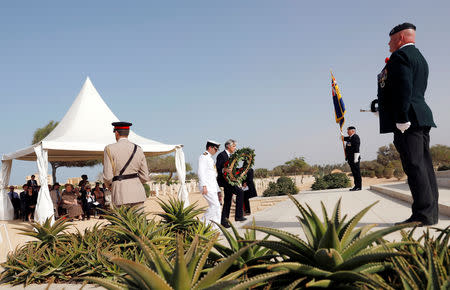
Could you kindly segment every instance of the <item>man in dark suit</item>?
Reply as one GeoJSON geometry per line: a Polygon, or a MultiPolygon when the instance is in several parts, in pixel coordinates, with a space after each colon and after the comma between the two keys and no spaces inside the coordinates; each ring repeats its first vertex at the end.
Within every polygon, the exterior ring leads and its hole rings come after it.
{"type": "Polygon", "coordinates": [[[36,180],[35,179],[35,175],[31,175],[31,179],[27,181],[27,183],[28,187],[32,187],[34,191],[36,189],[38,185],[36,180]]]}
{"type": "Polygon", "coordinates": [[[254,171],[251,167],[247,173],[247,177],[243,183],[244,201],[244,215],[250,215],[251,213],[250,203],[249,199],[257,196],[256,188],[254,182],[254,171]]]}
{"type": "Polygon", "coordinates": [[[360,159],[361,161],[360,152],[360,138],[356,133],[356,129],[353,125],[347,128],[348,137],[344,137],[344,141],[346,141],[345,152],[346,160],[350,166],[354,181],[354,187],[349,191],[356,191],[362,189],[362,180],[360,170],[360,159]]]}
{"type": "Polygon", "coordinates": [[[244,221],[247,219],[243,217],[243,191],[237,186],[233,186],[228,183],[225,178],[224,175],[225,172],[230,173],[230,170],[227,168],[223,168],[226,162],[236,149],[236,141],[231,139],[230,139],[225,142],[225,150],[220,153],[217,157],[216,162],[216,166],[218,174],[217,181],[220,187],[224,187],[224,202],[222,210],[221,220],[221,224],[225,227],[230,227],[228,221],[230,212],[232,197],[233,194],[236,194],[236,202],[235,221],[244,221]]]}
{"type": "Polygon", "coordinates": [[[425,59],[415,45],[415,35],[416,27],[410,23],[403,23],[393,28],[389,34],[390,38],[389,46],[392,54],[382,71],[378,76],[378,107],[380,123],[380,133],[394,133],[394,144],[400,155],[403,168],[408,178],[408,183],[413,197],[412,214],[408,219],[399,223],[417,222],[421,225],[432,225],[438,223],[438,189],[429,148],[430,137],[429,133],[431,127],[436,127],[431,111],[424,99],[428,75],[428,65],[425,59]]]}

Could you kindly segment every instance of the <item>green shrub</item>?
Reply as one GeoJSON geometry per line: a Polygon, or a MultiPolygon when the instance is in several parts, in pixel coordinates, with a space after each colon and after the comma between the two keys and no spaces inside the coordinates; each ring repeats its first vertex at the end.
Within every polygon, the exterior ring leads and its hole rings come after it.
{"type": "Polygon", "coordinates": [[[404,178],[405,174],[402,168],[397,168],[399,167],[395,168],[393,173],[394,177],[396,177],[399,181],[403,176],[404,178]]]}
{"type": "Polygon", "coordinates": [[[368,177],[372,178],[376,176],[375,173],[375,171],[373,170],[372,170],[365,169],[361,170],[361,176],[364,177],[368,177]]]}
{"type": "Polygon", "coordinates": [[[147,198],[150,197],[150,192],[151,194],[150,190],[150,186],[147,184],[143,184],[143,185],[146,195],[147,198]]]}
{"type": "Polygon", "coordinates": [[[393,177],[394,169],[395,168],[386,167],[383,171],[383,177],[389,179],[393,177]]]}
{"type": "Polygon", "coordinates": [[[443,171],[450,170],[450,165],[441,165],[443,166],[439,166],[437,170],[438,171],[443,171]]]}
{"type": "Polygon", "coordinates": [[[377,166],[375,169],[375,176],[378,178],[383,178],[384,176],[383,171],[384,173],[384,167],[380,165],[381,166],[377,166]]]}
{"type": "Polygon", "coordinates": [[[313,189],[311,190],[323,190],[328,188],[328,184],[325,181],[323,177],[315,177],[315,181],[311,188],[313,189]]]}
{"type": "Polygon", "coordinates": [[[267,178],[269,174],[269,170],[265,168],[257,168],[259,169],[255,169],[254,173],[254,177],[257,178],[267,178]]]}
{"type": "Polygon", "coordinates": [[[312,190],[332,189],[349,187],[351,183],[350,184],[350,180],[345,173],[335,173],[331,174],[327,174],[321,178],[316,178],[315,182],[312,186],[312,190]]]}
{"type": "Polygon", "coordinates": [[[291,178],[282,176],[282,177],[278,178],[277,182],[271,182],[269,183],[269,187],[263,192],[263,196],[267,197],[268,196],[277,196],[291,194],[297,194],[299,190],[291,178]]]}

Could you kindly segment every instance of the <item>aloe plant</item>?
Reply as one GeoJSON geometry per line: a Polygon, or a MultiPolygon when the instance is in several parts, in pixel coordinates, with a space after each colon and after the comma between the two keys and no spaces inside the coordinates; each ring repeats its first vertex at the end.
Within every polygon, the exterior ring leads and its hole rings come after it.
{"type": "Polygon", "coordinates": [[[176,198],[170,198],[167,202],[160,199],[159,198],[158,203],[164,211],[161,213],[155,213],[162,218],[162,223],[166,224],[172,227],[173,230],[177,232],[183,232],[188,231],[194,226],[200,222],[198,218],[196,218],[199,214],[203,213],[206,207],[197,208],[197,202],[194,203],[186,207],[184,201],[176,198]]]}
{"type": "Polygon", "coordinates": [[[397,246],[408,243],[404,242],[394,243],[385,243],[373,246],[384,236],[411,225],[399,225],[371,232],[368,231],[376,225],[367,225],[359,228],[355,228],[358,223],[367,211],[377,203],[374,203],[365,208],[348,221],[345,216],[341,219],[341,199],[337,203],[330,217],[323,203],[321,204],[324,220],[321,220],[309,205],[303,206],[293,197],[288,195],[300,212],[300,216],[296,216],[306,236],[306,242],[297,236],[285,231],[266,227],[248,226],[243,228],[253,229],[267,233],[279,239],[279,241],[272,240],[260,241],[259,244],[280,253],[284,261],[274,265],[267,265],[268,269],[273,271],[282,270],[288,270],[293,280],[289,287],[305,286],[312,287],[335,287],[343,283],[361,284],[384,288],[390,288],[376,273],[380,272],[389,267],[388,258],[408,254],[392,250],[397,246]]]}
{"type": "Polygon", "coordinates": [[[35,222],[31,223],[33,229],[25,228],[17,228],[23,231],[18,234],[29,236],[39,240],[38,247],[49,244],[53,244],[59,239],[63,237],[62,232],[71,226],[71,224],[66,222],[68,221],[61,218],[56,220],[52,225],[52,218],[47,218],[43,224],[35,222]]]}
{"type": "Polygon", "coordinates": [[[136,237],[135,238],[147,258],[147,264],[145,265],[121,258],[117,257],[110,257],[111,261],[119,266],[128,274],[124,283],[113,282],[109,280],[95,277],[86,277],[85,280],[95,283],[109,289],[159,289],[164,290],[174,289],[178,290],[185,289],[245,289],[277,276],[287,273],[287,271],[281,272],[267,273],[253,277],[250,279],[238,279],[243,272],[231,273],[224,276],[224,274],[237,258],[245,252],[251,245],[246,246],[230,256],[204,273],[204,268],[209,254],[218,237],[218,233],[205,247],[200,247],[198,235],[194,238],[189,248],[185,253],[182,236],[177,234],[177,245],[176,254],[171,261],[159,251],[149,239],[136,237]]]}
{"type": "Polygon", "coordinates": [[[400,278],[401,286],[405,289],[450,289],[450,248],[449,244],[450,236],[450,225],[445,229],[435,229],[441,232],[436,239],[430,236],[429,229],[416,241],[413,237],[414,229],[407,233],[402,231],[403,241],[413,242],[412,244],[399,246],[399,250],[406,250],[412,254],[408,257],[395,257],[391,259],[400,278]]]}
{"type": "MultiPolygon", "coordinates": [[[[256,240],[256,230],[252,229],[247,229],[242,237],[234,225],[230,222],[232,233],[231,233],[224,227],[220,224],[216,223],[228,243],[228,247],[220,243],[215,243],[214,247],[218,253],[211,252],[211,257],[215,260],[225,259],[256,240]]],[[[233,268],[239,269],[243,269],[263,263],[270,263],[270,260],[274,259],[279,256],[277,253],[270,249],[257,244],[248,247],[248,250],[235,260],[233,268]]],[[[268,235],[262,240],[267,240],[270,235],[268,235]]],[[[255,221],[253,218],[253,226],[255,225],[255,221]]]]}

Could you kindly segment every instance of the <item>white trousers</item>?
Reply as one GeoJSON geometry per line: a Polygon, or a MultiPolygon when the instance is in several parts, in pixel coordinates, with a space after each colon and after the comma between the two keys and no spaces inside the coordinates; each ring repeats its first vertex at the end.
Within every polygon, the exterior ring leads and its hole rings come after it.
{"type": "Polygon", "coordinates": [[[220,224],[221,218],[221,206],[218,197],[218,193],[216,192],[209,192],[206,194],[202,196],[205,198],[208,203],[208,207],[203,217],[203,221],[208,224],[211,224],[214,229],[218,229],[217,225],[213,223],[210,222],[213,221],[220,224]]]}

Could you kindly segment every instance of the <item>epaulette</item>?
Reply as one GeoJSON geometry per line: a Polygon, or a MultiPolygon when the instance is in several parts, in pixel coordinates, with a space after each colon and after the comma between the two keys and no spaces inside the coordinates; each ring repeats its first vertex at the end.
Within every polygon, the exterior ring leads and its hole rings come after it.
{"type": "Polygon", "coordinates": [[[203,155],[208,155],[208,152],[204,152],[203,155]]]}

